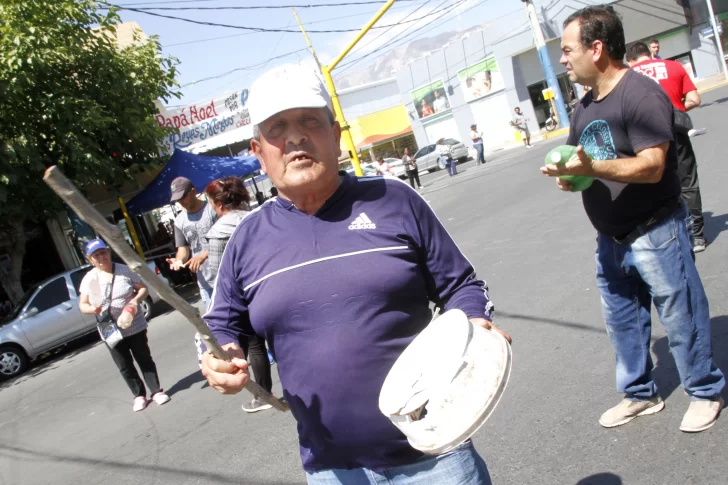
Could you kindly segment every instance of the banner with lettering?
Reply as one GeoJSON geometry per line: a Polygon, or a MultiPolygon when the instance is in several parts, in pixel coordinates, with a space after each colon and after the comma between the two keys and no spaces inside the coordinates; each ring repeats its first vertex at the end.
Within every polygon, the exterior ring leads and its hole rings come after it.
{"type": "Polygon", "coordinates": [[[252,137],[252,128],[246,104],[248,97],[248,88],[243,90],[207,101],[200,102],[189,105],[169,109],[157,102],[159,113],[154,117],[160,126],[176,128],[179,132],[170,134],[162,143],[164,151],[171,153],[176,149],[184,150],[192,145],[234,130],[245,128],[250,133],[245,137],[252,137]]]}

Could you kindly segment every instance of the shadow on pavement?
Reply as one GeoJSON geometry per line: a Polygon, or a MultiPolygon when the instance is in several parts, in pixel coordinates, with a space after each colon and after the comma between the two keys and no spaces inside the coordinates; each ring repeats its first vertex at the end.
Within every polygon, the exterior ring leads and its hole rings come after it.
{"type": "Polygon", "coordinates": [[[606,331],[603,326],[595,327],[589,325],[573,322],[569,322],[565,321],[527,315],[504,312],[499,310],[497,313],[498,318],[509,318],[519,320],[523,320],[536,323],[542,323],[572,328],[591,332],[606,335],[606,331]]]}
{"type": "Polygon", "coordinates": [[[101,343],[98,333],[94,332],[76,339],[58,348],[48,352],[42,355],[30,363],[28,370],[22,374],[14,378],[4,381],[0,381],[0,389],[14,386],[20,384],[26,379],[38,376],[46,372],[57,368],[59,363],[63,361],[71,361],[74,357],[100,343],[101,343]]]}
{"type": "Polygon", "coordinates": [[[11,460],[44,461],[55,463],[73,463],[90,466],[95,468],[99,467],[109,470],[117,470],[123,473],[128,472],[131,467],[137,470],[145,470],[151,473],[160,473],[169,476],[177,476],[187,478],[191,476],[198,477],[205,483],[246,485],[297,485],[302,484],[304,480],[294,482],[277,479],[271,480],[256,478],[247,481],[243,478],[191,469],[174,468],[157,465],[147,465],[140,463],[115,461],[69,455],[60,453],[37,450],[33,450],[15,446],[6,446],[0,443],[0,456],[4,456],[11,460]]]}
{"type": "Polygon", "coordinates": [[[612,473],[601,473],[589,476],[579,481],[576,485],[622,485],[622,481],[620,477],[612,473]]]}
{"type": "Polygon", "coordinates": [[[204,376],[202,375],[200,370],[196,370],[196,371],[181,379],[165,391],[170,397],[177,393],[182,391],[187,390],[197,383],[202,382],[206,382],[201,388],[209,387],[204,376]]]}
{"type": "Polygon", "coordinates": [[[723,231],[728,230],[728,214],[724,214],[717,216],[712,212],[708,211],[703,213],[704,219],[704,234],[707,240],[711,243],[715,241],[723,231]]]}
{"type": "MultiPolygon", "coordinates": [[[[675,362],[670,351],[667,337],[662,337],[653,344],[653,352],[656,357],[655,367],[652,374],[659,393],[663,399],[667,399],[674,391],[680,387],[681,383],[675,362]]],[[[724,372],[728,372],[728,316],[720,316],[711,318],[712,344],[713,356],[715,364],[724,372]]],[[[728,389],[724,389],[724,397],[728,396],[728,389]]]]}
{"type": "Polygon", "coordinates": [[[723,97],[711,102],[705,103],[701,103],[700,107],[702,108],[716,104],[722,104],[726,102],[728,102],[728,97],[723,97]]]}

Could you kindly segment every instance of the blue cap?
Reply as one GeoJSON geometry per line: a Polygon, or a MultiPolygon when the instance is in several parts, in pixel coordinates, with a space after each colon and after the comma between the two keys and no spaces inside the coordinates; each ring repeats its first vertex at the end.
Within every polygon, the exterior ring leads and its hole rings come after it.
{"type": "Polygon", "coordinates": [[[89,256],[95,252],[101,249],[109,249],[105,242],[101,239],[93,239],[86,243],[85,248],[86,255],[89,256]]]}

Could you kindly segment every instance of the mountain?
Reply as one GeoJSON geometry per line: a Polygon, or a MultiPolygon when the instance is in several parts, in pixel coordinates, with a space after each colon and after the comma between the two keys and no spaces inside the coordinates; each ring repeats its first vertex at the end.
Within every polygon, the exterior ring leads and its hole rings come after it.
{"type": "Polygon", "coordinates": [[[404,68],[410,62],[424,56],[429,52],[438,50],[448,43],[460,40],[465,34],[482,29],[483,25],[477,25],[466,29],[450,31],[426,38],[418,39],[389,51],[373,59],[368,57],[358,65],[366,66],[345,72],[337,76],[334,70],[334,76],[337,88],[344,89],[374,82],[380,80],[393,77],[398,70],[404,68]],[[365,65],[368,61],[372,64],[365,65]]]}

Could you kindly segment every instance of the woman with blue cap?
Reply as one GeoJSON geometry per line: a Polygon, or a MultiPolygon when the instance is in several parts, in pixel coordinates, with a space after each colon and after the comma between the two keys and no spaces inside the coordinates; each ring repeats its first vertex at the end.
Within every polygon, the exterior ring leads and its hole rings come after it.
{"type": "Polygon", "coordinates": [[[137,412],[145,409],[148,403],[144,381],[149,389],[152,400],[161,406],[170,400],[160,386],[156,365],[152,358],[147,339],[147,323],[143,313],[136,310],[149,293],[142,279],[127,266],[113,263],[108,247],[102,239],[93,239],[86,244],[85,251],[90,262],[94,267],[84,277],[80,286],[80,299],[79,308],[82,313],[96,315],[100,323],[108,319],[116,323],[123,338],[114,344],[105,339],[112,357],[125,381],[134,395],[133,410],[137,412]],[[142,372],[144,383],[133,365],[135,360],[142,372]],[[125,313],[126,320],[119,318],[125,313]]]}

